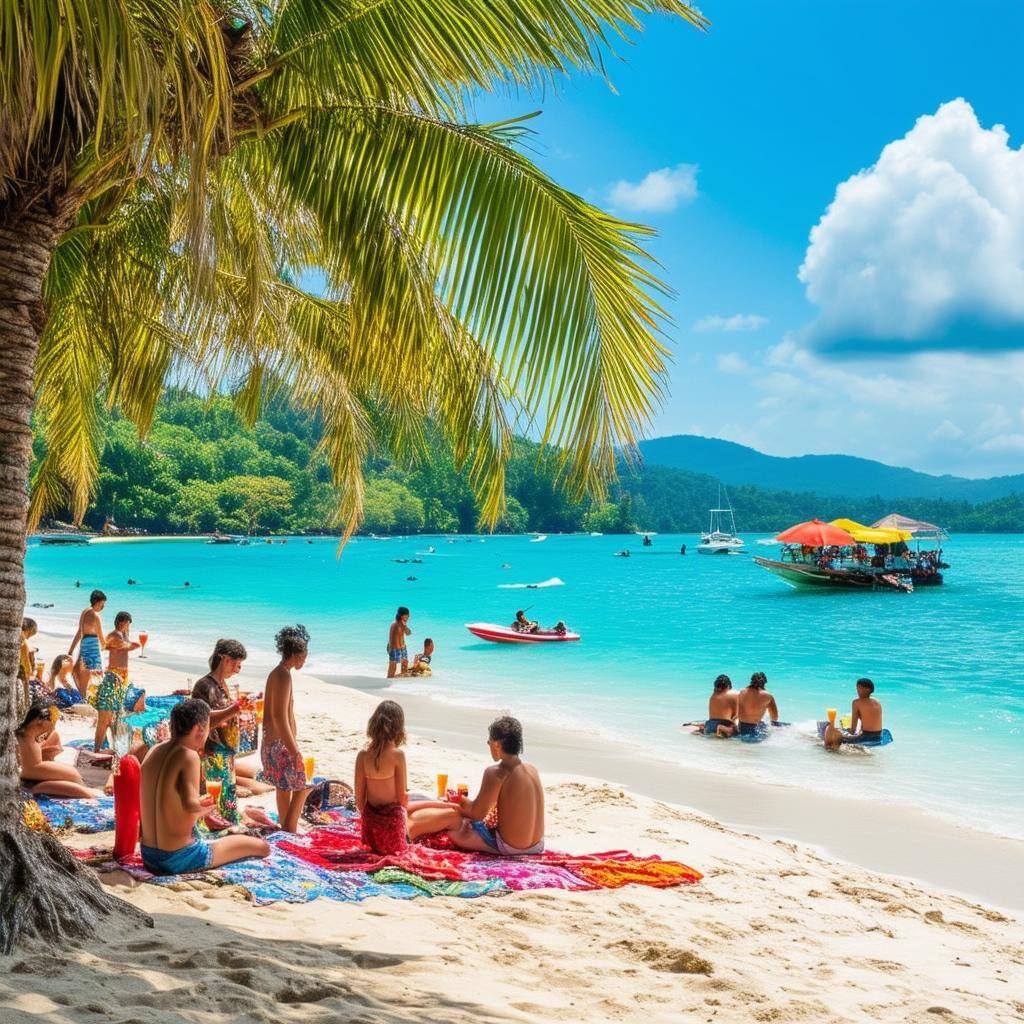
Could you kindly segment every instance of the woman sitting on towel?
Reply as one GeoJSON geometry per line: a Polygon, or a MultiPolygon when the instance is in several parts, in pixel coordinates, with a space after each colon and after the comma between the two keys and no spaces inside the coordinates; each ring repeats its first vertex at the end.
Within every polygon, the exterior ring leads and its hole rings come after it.
{"type": "Polygon", "coordinates": [[[79,772],[70,764],[58,763],[52,760],[62,748],[56,736],[55,725],[58,714],[56,705],[51,701],[36,700],[32,703],[20,725],[15,730],[20,767],[21,785],[33,795],[72,798],[91,798],[98,795],[86,787],[79,772]]]}
{"type": "Polygon", "coordinates": [[[399,852],[406,847],[408,840],[440,828],[424,810],[432,809],[450,814],[452,806],[442,801],[408,801],[406,755],[400,748],[406,741],[404,713],[399,704],[385,699],[374,711],[367,725],[368,744],[357,755],[355,767],[355,802],[361,818],[362,842],[373,851],[385,855],[399,852]]]}

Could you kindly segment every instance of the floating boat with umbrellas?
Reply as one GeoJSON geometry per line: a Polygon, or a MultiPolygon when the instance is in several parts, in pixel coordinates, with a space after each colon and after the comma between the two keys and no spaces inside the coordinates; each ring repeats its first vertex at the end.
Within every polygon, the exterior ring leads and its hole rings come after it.
{"type": "Polygon", "coordinates": [[[938,585],[943,582],[942,570],[948,568],[942,557],[941,543],[945,536],[940,527],[893,513],[869,527],[849,519],[836,519],[829,523],[814,519],[791,527],[774,538],[783,546],[778,559],[755,556],[754,562],[793,586],[828,587],[911,592],[916,586],[938,585]]]}

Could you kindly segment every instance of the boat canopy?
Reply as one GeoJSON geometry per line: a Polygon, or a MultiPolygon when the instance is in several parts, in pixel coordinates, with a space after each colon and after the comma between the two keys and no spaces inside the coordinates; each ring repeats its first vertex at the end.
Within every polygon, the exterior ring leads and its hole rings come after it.
{"type": "Polygon", "coordinates": [[[848,532],[857,543],[878,544],[894,544],[912,539],[912,532],[905,530],[889,528],[868,527],[847,518],[840,518],[832,521],[830,524],[848,532]]]}
{"type": "Polygon", "coordinates": [[[845,530],[835,525],[823,522],[817,518],[789,528],[778,535],[775,539],[782,543],[814,547],[831,546],[852,546],[854,542],[853,537],[845,530]]]}
{"type": "Polygon", "coordinates": [[[942,536],[944,532],[941,527],[898,514],[891,513],[874,523],[872,528],[893,529],[909,532],[913,536],[927,535],[942,536]]]}

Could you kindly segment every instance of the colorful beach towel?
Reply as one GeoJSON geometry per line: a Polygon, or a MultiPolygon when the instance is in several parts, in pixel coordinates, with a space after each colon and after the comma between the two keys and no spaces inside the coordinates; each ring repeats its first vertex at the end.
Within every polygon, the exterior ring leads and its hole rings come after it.
{"type": "Polygon", "coordinates": [[[114,829],[114,797],[105,795],[92,799],[59,799],[42,796],[26,796],[23,802],[23,819],[28,827],[40,830],[51,829],[87,833],[110,831],[114,829]]]}

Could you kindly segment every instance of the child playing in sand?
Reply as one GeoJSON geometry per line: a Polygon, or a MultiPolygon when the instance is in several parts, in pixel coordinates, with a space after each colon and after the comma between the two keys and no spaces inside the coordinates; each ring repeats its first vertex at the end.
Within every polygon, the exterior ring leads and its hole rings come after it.
{"type": "Polygon", "coordinates": [[[419,676],[424,677],[432,675],[431,663],[434,650],[434,641],[430,638],[425,638],[424,643],[423,652],[417,654],[414,658],[413,663],[409,671],[410,676],[419,676]]]}
{"type": "Polygon", "coordinates": [[[297,744],[291,671],[303,668],[307,657],[309,635],[303,625],[281,629],[274,640],[281,659],[267,678],[264,695],[264,733],[261,748],[261,758],[265,782],[275,787],[280,827],[285,831],[296,832],[301,811],[311,789],[305,774],[303,758],[297,744]]]}
{"type": "Polygon", "coordinates": [[[387,647],[388,661],[387,678],[393,678],[400,664],[402,677],[407,676],[409,668],[406,639],[412,632],[407,623],[410,615],[409,609],[401,605],[396,612],[395,618],[390,627],[387,647]]]}
{"type": "Polygon", "coordinates": [[[21,723],[15,730],[21,785],[34,795],[70,798],[92,798],[97,794],[86,787],[81,776],[74,767],[52,760],[63,750],[55,730],[58,711],[54,702],[36,700],[32,703],[21,723]]]}

